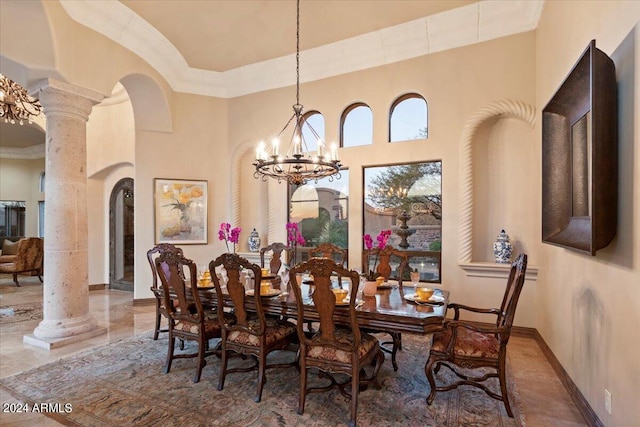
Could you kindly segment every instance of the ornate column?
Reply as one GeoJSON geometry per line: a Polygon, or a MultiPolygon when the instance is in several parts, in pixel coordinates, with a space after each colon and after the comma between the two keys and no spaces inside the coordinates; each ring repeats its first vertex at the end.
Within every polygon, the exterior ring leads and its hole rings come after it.
{"type": "Polygon", "coordinates": [[[24,342],[48,349],[84,339],[106,332],[106,328],[97,327],[95,319],[89,312],[88,277],[88,251],[86,149],[86,124],[93,105],[101,101],[103,96],[96,92],[52,79],[45,79],[29,91],[41,101],[46,118],[46,166],[44,262],[43,319],[31,335],[24,336],[24,342]]]}

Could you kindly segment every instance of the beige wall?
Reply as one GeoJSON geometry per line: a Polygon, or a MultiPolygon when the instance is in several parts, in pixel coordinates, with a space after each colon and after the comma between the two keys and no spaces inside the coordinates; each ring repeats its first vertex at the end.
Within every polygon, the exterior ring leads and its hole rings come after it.
{"type": "Polygon", "coordinates": [[[88,247],[89,263],[89,284],[109,284],[109,204],[112,190],[120,179],[135,177],[135,128],[133,110],[125,90],[124,94],[119,95],[117,101],[108,100],[94,107],[87,123],[87,166],[88,186],[87,190],[89,237],[88,247]]]}
{"type": "MultiPolygon", "coordinates": [[[[339,149],[339,154],[350,175],[349,190],[349,266],[359,268],[362,248],[362,166],[441,159],[443,163],[443,287],[451,291],[453,298],[460,302],[498,306],[504,289],[505,279],[467,277],[457,264],[460,198],[459,185],[459,144],[463,127],[473,113],[497,100],[512,99],[535,105],[535,34],[531,32],[359,72],[301,85],[301,102],[306,108],[320,111],[324,114],[326,141],[337,141],[340,116],[345,107],[356,101],[365,102],[371,107],[374,119],[374,145],[339,149]],[[398,96],[408,92],[416,92],[424,96],[429,106],[429,139],[389,144],[386,140],[388,133],[388,114],[391,104],[398,96]]],[[[493,261],[491,246],[501,228],[505,227],[530,255],[530,263],[537,264],[537,249],[540,234],[539,221],[530,221],[529,213],[538,209],[539,177],[535,163],[530,161],[539,137],[530,126],[516,119],[491,120],[482,127],[474,143],[478,158],[477,170],[489,176],[478,185],[474,242],[479,247],[474,255],[477,261],[493,261]]],[[[268,140],[285,125],[295,99],[294,87],[231,99],[229,103],[229,142],[231,147],[253,141],[253,149],[260,139],[268,140]]],[[[269,209],[278,235],[268,237],[269,241],[283,239],[287,212],[285,202],[286,184],[267,184],[253,178],[250,164],[255,154],[252,148],[244,158],[242,168],[240,225],[247,231],[255,227],[263,237],[267,237],[269,209]]],[[[517,316],[518,325],[533,327],[535,319],[535,281],[527,281],[517,316]]],[[[249,235],[242,233],[243,241],[249,235]]]]}
{"type": "MultiPolygon", "coordinates": [[[[549,245],[542,245],[538,283],[536,325],[545,340],[604,424],[608,426],[625,427],[637,426],[640,421],[640,362],[640,343],[638,329],[640,322],[640,119],[640,3],[629,1],[547,1],[536,35],[537,53],[537,107],[544,107],[591,40],[596,39],[596,46],[610,56],[616,64],[619,104],[619,193],[617,238],[594,257],[549,245]],[[604,407],[604,389],[612,392],[612,415],[607,414],[604,407]]],[[[541,159],[539,151],[535,157],[541,159]]]]}
{"type": "Polygon", "coordinates": [[[182,246],[186,256],[194,260],[198,267],[208,262],[223,251],[224,244],[217,240],[217,228],[220,223],[228,220],[228,208],[230,197],[229,175],[230,171],[230,148],[226,146],[228,121],[226,101],[214,98],[176,93],[173,97],[172,109],[173,133],[150,132],[138,130],[136,134],[135,156],[137,160],[135,171],[135,225],[136,229],[135,254],[135,298],[151,298],[150,285],[150,273],[145,252],[154,245],[154,211],[153,178],[162,178],[208,180],[208,245],[186,245],[182,246]]]}
{"type": "Polygon", "coordinates": [[[39,186],[40,176],[45,170],[45,159],[24,160],[0,158],[0,200],[13,200],[26,202],[25,215],[25,236],[38,236],[38,201],[44,201],[44,193],[39,191],[39,186]]]}

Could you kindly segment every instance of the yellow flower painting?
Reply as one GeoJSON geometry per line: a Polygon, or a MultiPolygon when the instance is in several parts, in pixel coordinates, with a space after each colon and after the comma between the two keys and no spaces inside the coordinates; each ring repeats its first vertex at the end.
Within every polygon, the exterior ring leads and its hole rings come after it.
{"type": "Polygon", "coordinates": [[[176,244],[207,244],[207,181],[203,181],[160,179],[154,179],[155,193],[155,229],[156,243],[170,242],[176,244]]]}

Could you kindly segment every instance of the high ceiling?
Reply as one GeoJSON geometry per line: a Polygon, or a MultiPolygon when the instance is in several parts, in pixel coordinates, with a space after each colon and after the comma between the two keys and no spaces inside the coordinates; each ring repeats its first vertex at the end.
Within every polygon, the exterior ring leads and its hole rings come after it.
{"type": "MultiPolygon", "coordinates": [[[[225,97],[232,97],[293,84],[291,63],[290,58],[296,49],[296,2],[292,0],[126,0],[107,2],[80,0],[58,0],[72,18],[134,51],[165,77],[175,91],[225,97]]],[[[533,29],[537,24],[543,1],[531,0],[526,2],[459,0],[300,0],[300,50],[304,53],[315,52],[301,60],[301,81],[310,81],[373,66],[379,65],[533,29]],[[304,68],[309,62],[316,66],[304,68]]],[[[44,143],[44,134],[38,129],[0,123],[0,156],[4,148],[24,148],[44,143]]]]}
{"type": "MultiPolygon", "coordinates": [[[[162,33],[180,52],[190,67],[216,71],[225,71],[245,65],[283,56],[295,52],[296,18],[296,3],[292,0],[198,0],[177,1],[155,0],[122,0],[121,2],[162,33]]],[[[314,48],[348,38],[389,27],[476,2],[471,0],[302,0],[300,7],[300,36],[301,50],[314,48]]]]}

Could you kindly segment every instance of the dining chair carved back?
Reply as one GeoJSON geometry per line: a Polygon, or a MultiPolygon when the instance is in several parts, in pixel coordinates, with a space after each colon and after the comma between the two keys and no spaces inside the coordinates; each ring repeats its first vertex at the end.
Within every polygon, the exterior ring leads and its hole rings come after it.
{"type": "Polygon", "coordinates": [[[338,264],[344,268],[347,264],[348,256],[348,250],[341,248],[334,244],[328,242],[324,242],[313,248],[309,252],[310,257],[316,257],[327,258],[331,259],[338,264]]]}
{"type": "Polygon", "coordinates": [[[524,282],[527,264],[527,254],[520,254],[511,266],[503,299],[500,308],[483,309],[452,303],[446,308],[454,310],[454,318],[445,322],[443,332],[435,334],[425,370],[431,389],[426,403],[431,404],[437,392],[450,390],[465,384],[480,388],[493,398],[503,402],[509,416],[514,417],[509,401],[506,377],[506,349],[509,339],[517,305],[524,282]],[[460,310],[492,315],[497,319],[492,326],[460,320],[460,310]],[[441,366],[446,366],[462,380],[436,387],[434,374],[437,374],[441,366]],[[479,368],[488,367],[492,369],[490,372],[474,377],[461,373],[457,368],[479,368]],[[484,383],[488,378],[499,378],[500,394],[494,391],[484,383]]]}
{"type": "Polygon", "coordinates": [[[296,366],[297,362],[267,365],[267,356],[271,351],[287,349],[296,339],[295,325],[283,319],[265,315],[260,295],[261,267],[234,253],[225,253],[209,263],[210,271],[215,271],[216,267],[222,266],[226,271],[227,280],[226,285],[226,299],[223,290],[223,284],[217,276],[213,277],[218,302],[225,300],[225,304],[218,304],[217,308],[222,330],[221,350],[222,356],[218,386],[218,391],[223,389],[226,376],[229,373],[254,371],[257,367],[258,373],[257,391],[254,400],[260,402],[263,388],[266,378],[266,369],[296,366]],[[256,363],[248,367],[239,367],[229,368],[228,364],[230,352],[252,356],[256,363]],[[250,269],[254,276],[253,296],[248,295],[241,279],[241,269],[250,269]],[[234,322],[225,321],[226,312],[225,307],[231,309],[235,315],[234,322]],[[248,304],[253,301],[253,308],[248,304]]]}
{"type": "MultiPolygon", "coordinates": [[[[406,253],[391,246],[387,246],[382,249],[363,250],[363,271],[367,272],[373,267],[369,264],[373,258],[374,265],[377,258],[376,273],[385,278],[385,282],[391,279],[396,279],[402,294],[402,289],[403,277],[405,273],[405,268],[407,264],[407,257],[406,253]]],[[[402,349],[401,332],[367,329],[367,333],[387,333],[391,336],[391,341],[385,341],[380,343],[382,351],[390,353],[393,370],[398,371],[397,356],[397,352],[402,349]],[[387,347],[391,344],[391,348],[387,347]]]]}
{"type": "Polygon", "coordinates": [[[282,256],[283,252],[286,256],[287,263],[291,263],[293,253],[293,249],[285,244],[280,242],[274,242],[260,249],[260,262],[261,268],[265,268],[265,259],[267,254],[271,254],[271,258],[269,262],[269,271],[277,277],[271,280],[273,284],[280,284],[281,279],[278,275],[283,264],[282,256]]]}
{"type": "Polygon", "coordinates": [[[362,267],[364,272],[368,272],[372,267],[369,263],[374,262],[376,270],[375,273],[385,278],[385,281],[390,280],[397,280],[400,287],[402,285],[404,277],[408,259],[407,254],[403,251],[387,245],[384,249],[379,249],[375,248],[370,250],[363,250],[363,262],[362,267]]]}
{"type": "Polygon", "coordinates": [[[168,332],[168,329],[161,329],[161,319],[163,316],[168,319],[168,315],[164,301],[164,294],[162,288],[158,283],[158,275],[155,260],[161,253],[170,253],[172,252],[180,255],[184,255],[182,249],[168,243],[161,243],[148,250],[146,255],[152,272],[152,283],[150,288],[155,297],[156,307],[156,313],[154,333],[153,339],[157,340],[160,332],[168,332]]]}
{"type": "Polygon", "coordinates": [[[203,368],[206,364],[205,357],[217,352],[208,350],[210,339],[221,337],[221,327],[217,317],[217,313],[212,310],[206,309],[202,305],[197,287],[197,271],[195,263],[191,260],[184,257],[180,251],[169,251],[161,253],[155,260],[155,264],[162,286],[164,301],[169,321],[169,338],[167,358],[164,372],[169,374],[173,359],[183,358],[197,358],[196,371],[194,377],[194,383],[199,382],[203,368]],[[198,353],[174,354],[175,343],[175,339],[195,341],[198,345],[198,353]]]}
{"type": "Polygon", "coordinates": [[[359,387],[361,382],[375,382],[384,359],[376,338],[369,334],[362,333],[358,325],[355,306],[359,280],[359,272],[346,269],[327,258],[312,258],[290,269],[290,282],[295,283],[296,274],[308,273],[314,276],[314,288],[309,301],[303,296],[300,286],[292,286],[297,308],[297,330],[300,343],[300,391],[298,413],[303,415],[307,393],[327,391],[331,388],[338,388],[341,393],[351,399],[351,407],[350,426],[356,426],[359,387]],[[337,306],[335,294],[332,289],[334,277],[342,277],[350,282],[349,301],[345,306],[337,306]],[[318,331],[311,334],[304,331],[305,311],[304,304],[312,304],[317,312],[320,324],[318,331]],[[316,369],[324,373],[324,377],[329,378],[330,384],[323,387],[307,387],[308,369],[316,369]],[[348,312],[349,326],[337,326],[334,317],[337,310],[348,312]],[[334,377],[334,373],[344,373],[350,378],[339,383],[334,377]],[[374,364],[370,375],[363,374],[365,367],[369,367],[374,364]]]}

